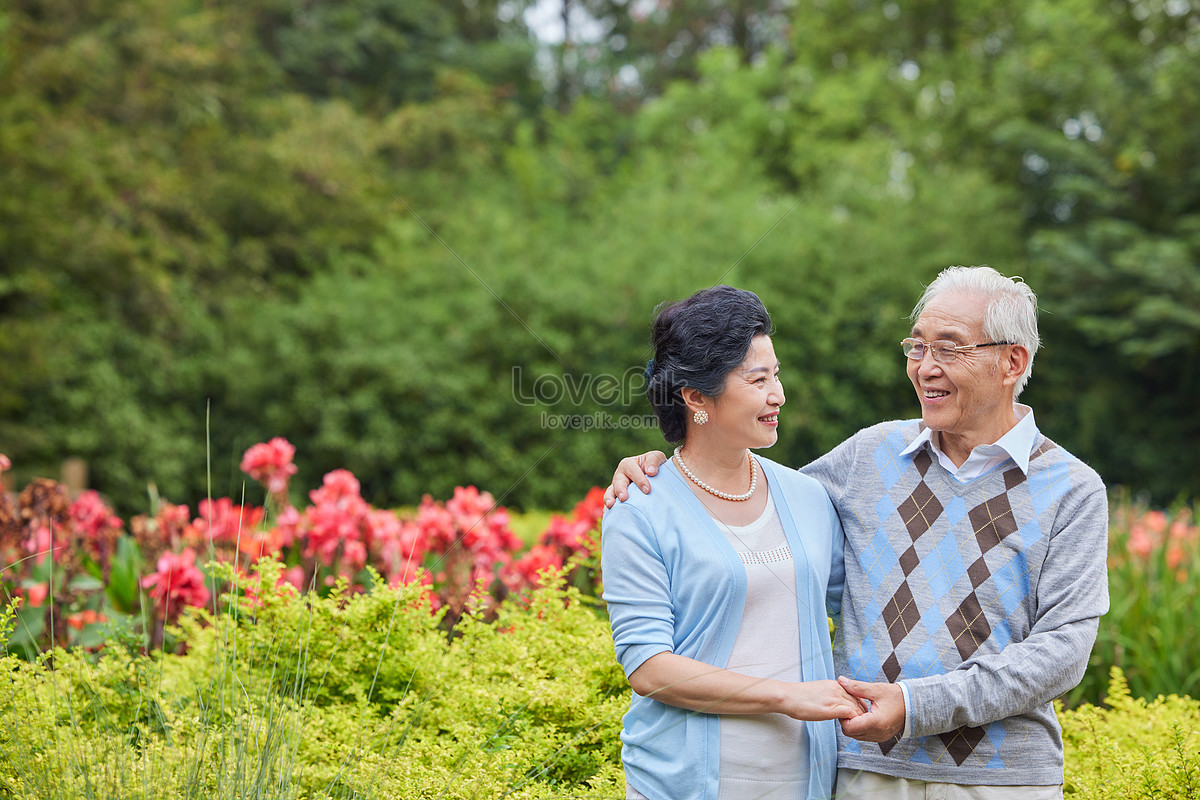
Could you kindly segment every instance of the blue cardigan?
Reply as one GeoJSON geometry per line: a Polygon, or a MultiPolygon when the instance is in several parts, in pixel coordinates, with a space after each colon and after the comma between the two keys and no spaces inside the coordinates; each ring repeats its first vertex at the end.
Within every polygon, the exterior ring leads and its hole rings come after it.
{"type": "MultiPolygon", "coordinates": [[[[736,552],[688,486],[672,461],[666,462],[653,479],[650,496],[631,490],[629,499],[604,513],[602,532],[603,598],[607,605],[618,661],[628,676],[653,655],[668,651],[719,667],[726,666],[741,623],[747,587],[745,568],[736,552]]],[[[826,492],[815,480],[762,458],[757,458],[769,483],[795,563],[803,681],[835,678],[826,613],[840,614],[843,579],[843,529],[826,492]]],[[[720,716],[681,709],[635,694],[624,720],[622,757],[628,783],[651,800],[674,798],[716,799],[718,785],[720,716]]],[[[827,800],[831,794],[837,759],[835,721],[807,722],[808,752],[796,756],[808,758],[810,775],[809,800],[827,800]]]]}

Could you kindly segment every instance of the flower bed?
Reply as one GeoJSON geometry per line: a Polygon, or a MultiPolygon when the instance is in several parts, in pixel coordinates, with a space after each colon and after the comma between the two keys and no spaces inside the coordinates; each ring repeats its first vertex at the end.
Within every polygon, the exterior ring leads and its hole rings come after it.
{"type": "Polygon", "coordinates": [[[180,646],[169,630],[185,608],[209,608],[220,614],[219,596],[231,586],[243,594],[259,583],[258,564],[268,556],[284,564],[277,580],[323,596],[341,579],[354,591],[362,591],[381,581],[390,586],[422,585],[430,612],[440,611],[444,627],[451,627],[469,610],[487,616],[505,596],[527,592],[543,572],[565,568],[573,584],[591,592],[597,579],[596,547],[602,492],[592,489],[569,516],[555,515],[530,549],[512,530],[508,511],[475,487],[458,487],[445,503],[427,496],[409,515],[373,507],[362,498],[357,478],[347,470],[330,471],[302,509],[289,504],[289,479],[295,474],[294,447],[280,437],[247,449],[240,467],[267,490],[265,506],[240,504],[228,497],[201,500],[194,517],[188,507],[160,500],[150,514],[133,517],[128,532],[95,491],[85,491],[72,501],[63,485],[39,478],[24,488],[15,504],[0,494],[0,587],[8,598],[21,598],[15,633],[8,645],[31,658],[50,646],[77,646],[96,651],[111,637],[140,638],[142,649],[180,646]],[[213,569],[217,564],[231,565],[232,572],[213,569]]]}

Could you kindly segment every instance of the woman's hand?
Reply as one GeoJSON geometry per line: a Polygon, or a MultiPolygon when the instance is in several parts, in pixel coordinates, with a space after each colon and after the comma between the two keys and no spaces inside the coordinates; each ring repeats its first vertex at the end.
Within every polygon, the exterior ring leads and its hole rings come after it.
{"type": "Polygon", "coordinates": [[[867,713],[867,708],[858,698],[848,692],[835,680],[817,680],[798,683],[791,683],[786,704],[782,711],[795,719],[814,721],[837,719],[849,719],[867,713]]]}
{"type": "Polygon", "coordinates": [[[740,715],[782,713],[799,720],[812,721],[852,718],[866,713],[866,706],[834,680],[791,682],[755,677],[709,665],[684,656],[663,652],[651,657],[629,676],[630,685],[636,693],[676,707],[707,713],[740,715]]]}
{"type": "Polygon", "coordinates": [[[659,466],[667,460],[667,456],[659,451],[649,451],[636,457],[626,457],[620,461],[614,474],[612,482],[605,492],[604,500],[606,508],[612,508],[618,498],[622,502],[628,499],[628,486],[635,483],[644,494],[649,494],[651,489],[648,477],[656,474],[659,466]]]}

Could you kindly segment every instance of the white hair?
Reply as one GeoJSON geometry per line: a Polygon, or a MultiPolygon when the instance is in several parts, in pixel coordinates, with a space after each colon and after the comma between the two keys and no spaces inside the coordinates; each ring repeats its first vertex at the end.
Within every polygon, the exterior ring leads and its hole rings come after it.
{"type": "Polygon", "coordinates": [[[1014,343],[1025,347],[1029,353],[1029,362],[1014,388],[1014,399],[1019,396],[1028,381],[1040,342],[1037,326],[1037,299],[1035,293],[1019,276],[1010,279],[989,266],[953,266],[944,269],[926,289],[914,308],[910,318],[916,320],[933,297],[946,292],[958,292],[983,296],[988,301],[982,332],[990,341],[1014,343]]]}

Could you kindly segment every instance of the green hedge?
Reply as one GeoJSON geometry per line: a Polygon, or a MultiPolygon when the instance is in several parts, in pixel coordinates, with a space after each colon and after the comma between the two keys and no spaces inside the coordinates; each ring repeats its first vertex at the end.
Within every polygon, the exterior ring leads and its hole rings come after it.
{"type": "MultiPolygon", "coordinates": [[[[219,620],[200,615],[185,622],[180,633],[191,645],[187,654],[144,656],[123,647],[117,630],[100,658],[81,651],[48,653],[37,663],[6,657],[0,664],[0,798],[246,798],[510,798],[624,797],[618,738],[629,689],[614,659],[606,619],[588,600],[572,590],[547,585],[523,601],[509,601],[494,623],[466,617],[449,639],[422,595],[413,587],[301,597],[266,587],[246,587],[259,597],[219,620]]],[[[1107,708],[1087,706],[1061,713],[1067,757],[1067,794],[1077,798],[1190,798],[1196,795],[1200,705],[1188,698],[1130,699],[1121,673],[1114,671],[1107,708]]]]}

